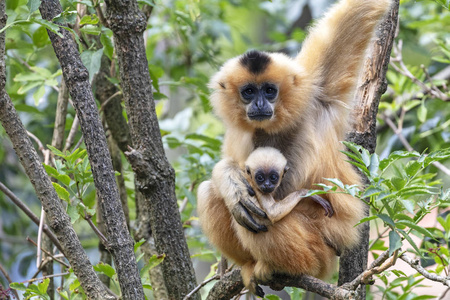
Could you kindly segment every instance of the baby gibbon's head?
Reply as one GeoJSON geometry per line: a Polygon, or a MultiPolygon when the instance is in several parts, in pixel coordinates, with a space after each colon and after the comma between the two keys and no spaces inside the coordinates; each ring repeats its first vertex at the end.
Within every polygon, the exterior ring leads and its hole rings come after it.
{"type": "Polygon", "coordinates": [[[245,163],[247,173],[250,177],[253,184],[261,193],[266,194],[274,192],[279,185],[285,173],[289,168],[287,165],[287,160],[279,150],[271,147],[259,147],[250,154],[245,163]]]}

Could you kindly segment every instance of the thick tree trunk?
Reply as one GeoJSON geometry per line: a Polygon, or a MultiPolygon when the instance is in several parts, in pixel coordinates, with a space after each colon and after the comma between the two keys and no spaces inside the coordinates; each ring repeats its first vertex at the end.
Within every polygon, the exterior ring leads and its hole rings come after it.
{"type": "Polygon", "coordinates": [[[155,243],[156,249],[159,254],[167,254],[162,265],[164,280],[170,299],[180,299],[195,288],[195,280],[193,268],[182,226],[175,195],[175,174],[165,155],[155,110],[143,37],[143,33],[146,28],[146,17],[139,9],[136,1],[114,0],[106,0],[107,8],[106,13],[108,24],[114,34],[115,49],[118,56],[122,89],[126,107],[134,150],[128,153],[128,158],[135,172],[139,190],[143,193],[147,207],[150,211],[150,223],[155,243]]]}
{"type": "MultiPolygon", "coordinates": [[[[61,65],[65,82],[68,88],[79,119],[91,166],[98,198],[101,206],[107,234],[108,242],[107,246],[112,253],[122,293],[123,299],[144,299],[144,294],[134,253],[133,242],[127,228],[125,218],[120,200],[110,155],[108,149],[106,139],[92,92],[87,70],[81,61],[76,44],[71,35],[68,31],[61,29],[60,33],[64,36],[60,37],[52,32],[48,31],[49,36],[56,54],[61,65]]],[[[40,7],[42,17],[49,21],[62,12],[61,4],[55,0],[43,0],[40,7]]]]}
{"type": "MultiPolygon", "coordinates": [[[[355,95],[355,106],[353,114],[353,118],[354,122],[352,131],[347,134],[347,140],[360,145],[369,150],[370,153],[374,153],[376,145],[376,117],[378,110],[378,105],[381,97],[387,88],[386,74],[388,67],[390,56],[398,20],[398,14],[399,0],[396,0],[390,12],[385,18],[379,27],[376,34],[376,38],[371,47],[359,80],[358,88],[355,95]]],[[[354,279],[367,268],[370,223],[367,222],[362,225],[362,238],[359,245],[343,254],[340,259],[339,280],[338,284],[341,285],[354,279]]],[[[365,299],[365,286],[359,286],[359,299],[365,299]]]]}
{"type": "MultiPolygon", "coordinates": [[[[0,36],[0,120],[6,132],[10,139],[23,167],[35,189],[37,196],[41,202],[48,218],[48,223],[55,233],[60,243],[64,253],[80,282],[88,297],[92,299],[114,299],[107,291],[99,280],[73,228],[69,217],[65,211],[57,194],[39,159],[38,155],[32,144],[22,123],[19,118],[11,100],[5,90],[6,77],[5,70],[5,35],[3,32],[0,36]]],[[[0,4],[0,28],[4,27],[6,22],[5,7],[5,3],[3,0],[0,4]]]]}

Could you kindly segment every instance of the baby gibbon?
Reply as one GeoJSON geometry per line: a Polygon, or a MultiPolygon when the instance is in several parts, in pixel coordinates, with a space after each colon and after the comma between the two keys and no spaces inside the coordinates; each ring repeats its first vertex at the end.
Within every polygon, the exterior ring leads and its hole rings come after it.
{"type": "MultiPolygon", "coordinates": [[[[252,152],[245,163],[247,179],[257,198],[257,205],[267,214],[267,218],[261,218],[261,223],[268,226],[268,231],[256,234],[232,221],[238,237],[243,247],[249,251],[253,259],[242,266],[241,272],[245,286],[254,294],[263,297],[262,291],[256,283],[254,277],[261,279],[269,279],[273,272],[282,270],[292,274],[296,274],[295,270],[300,270],[304,262],[301,258],[293,262],[287,259],[279,259],[280,253],[271,251],[275,245],[283,245],[283,253],[299,254],[304,253],[304,249],[296,242],[303,239],[305,235],[294,236],[300,232],[287,229],[291,234],[286,236],[277,233],[288,228],[295,228],[301,219],[300,214],[297,220],[294,216],[296,212],[292,213],[292,217],[280,225],[274,224],[280,221],[291,212],[307,192],[306,190],[296,191],[279,201],[274,200],[272,194],[278,187],[288,169],[286,159],[277,149],[270,147],[261,147],[252,152]]],[[[314,200],[323,206],[327,216],[331,217],[333,213],[330,203],[318,196],[313,196],[314,200]]],[[[319,271],[316,276],[323,277],[330,272],[326,269],[328,263],[316,267],[319,271]]]]}
{"type": "Polygon", "coordinates": [[[290,274],[306,274],[323,277],[332,270],[336,252],[342,252],[359,242],[359,230],[355,225],[364,215],[364,205],[360,200],[346,194],[332,193],[324,195],[323,199],[331,204],[335,215],[330,218],[323,214],[323,206],[310,198],[303,199],[287,216],[268,227],[257,218],[266,216],[263,210],[251,206],[257,201],[248,188],[249,184],[245,178],[245,161],[254,150],[261,147],[274,147],[284,155],[290,168],[273,194],[275,200],[283,199],[293,192],[314,188],[316,183],[326,183],[325,178],[338,178],[345,184],[361,184],[359,176],[340,151],[344,148],[339,141],[344,140],[348,128],[354,91],[368,45],[380,20],[390,7],[391,0],[366,1],[362,0],[339,0],[310,31],[299,54],[293,59],[283,54],[252,51],[227,61],[211,80],[210,85],[212,89],[211,103],[216,114],[223,120],[226,129],[223,147],[223,158],[213,169],[211,180],[203,182],[198,189],[198,211],[204,232],[209,239],[224,255],[243,267],[243,277],[249,268],[244,265],[255,261],[254,256],[261,257],[271,252],[270,260],[254,264],[254,279],[266,278],[270,272],[280,272],[290,274]],[[265,246],[248,251],[236,234],[236,228],[247,230],[255,236],[263,235],[269,230],[269,239],[260,238],[258,242],[265,246]]]}

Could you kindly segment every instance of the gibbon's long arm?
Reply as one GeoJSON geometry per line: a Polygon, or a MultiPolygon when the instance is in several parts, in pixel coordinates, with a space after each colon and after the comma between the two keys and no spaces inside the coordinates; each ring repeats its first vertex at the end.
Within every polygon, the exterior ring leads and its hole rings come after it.
{"type": "Polygon", "coordinates": [[[369,41],[373,35],[374,28],[391,4],[390,0],[345,0],[337,2],[321,20],[312,28],[303,44],[302,49],[296,58],[297,62],[305,69],[306,74],[313,76],[315,85],[320,89],[321,93],[318,97],[319,101],[330,104],[340,101],[346,104],[351,103],[353,93],[369,41]]]}
{"type": "Polygon", "coordinates": [[[242,226],[253,232],[267,231],[267,226],[258,224],[250,214],[253,214],[263,218],[268,218],[265,212],[255,205],[257,202],[254,191],[252,191],[249,184],[245,178],[242,170],[231,158],[226,158],[218,162],[214,168],[212,174],[212,180],[215,184],[220,195],[225,199],[230,201],[225,201],[225,203],[231,213],[237,222],[242,226]],[[231,200],[235,200],[232,203],[231,200]]]}

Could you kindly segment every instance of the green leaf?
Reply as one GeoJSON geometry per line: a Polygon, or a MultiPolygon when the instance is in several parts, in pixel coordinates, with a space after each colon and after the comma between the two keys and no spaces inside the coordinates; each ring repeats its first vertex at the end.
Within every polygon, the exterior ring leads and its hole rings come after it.
{"type": "Polygon", "coordinates": [[[395,224],[394,222],[388,215],[384,214],[378,214],[377,216],[381,219],[392,228],[395,228],[395,224]]]}
{"type": "Polygon", "coordinates": [[[96,51],[85,51],[81,54],[81,58],[83,63],[86,67],[88,69],[89,75],[89,80],[92,81],[93,77],[100,69],[101,62],[101,58],[103,54],[103,48],[100,49],[96,51]]]}
{"type": "Polygon", "coordinates": [[[91,25],[86,25],[79,30],[82,32],[88,34],[95,35],[99,35],[101,32],[101,28],[97,26],[91,25]]]}
{"type": "Polygon", "coordinates": [[[396,190],[400,190],[406,185],[407,181],[408,180],[404,178],[396,177],[395,176],[391,178],[391,182],[395,188],[396,190]]]}
{"type": "Polygon", "coordinates": [[[359,225],[366,222],[373,220],[378,218],[378,216],[374,215],[373,216],[367,217],[364,218],[359,221],[355,226],[359,225]]]}
{"type": "Polygon", "coordinates": [[[36,47],[41,48],[45,46],[50,43],[46,29],[42,26],[41,26],[36,30],[35,30],[32,36],[33,43],[36,47]]]}
{"type": "Polygon", "coordinates": [[[422,168],[422,164],[419,162],[415,160],[411,160],[413,161],[409,161],[406,166],[405,169],[406,174],[410,177],[414,177],[420,170],[422,168]]]}
{"type": "Polygon", "coordinates": [[[140,246],[146,242],[146,240],[142,238],[142,239],[134,244],[134,252],[136,253],[140,246]]]}
{"type": "Polygon", "coordinates": [[[420,155],[419,153],[415,151],[411,152],[407,151],[394,151],[396,152],[392,152],[388,157],[389,158],[383,159],[380,163],[380,170],[385,170],[389,165],[398,160],[404,158],[419,157],[420,155]]]}
{"type": "Polygon", "coordinates": [[[18,283],[14,282],[10,284],[10,287],[17,290],[26,291],[27,289],[26,285],[22,283],[18,283]]]}
{"type": "Polygon", "coordinates": [[[65,158],[66,156],[65,154],[58,149],[48,144],[46,145],[49,150],[51,150],[52,153],[58,156],[65,158]]]}
{"type": "Polygon", "coordinates": [[[52,182],[52,184],[54,187],[60,199],[65,200],[67,202],[71,201],[70,200],[70,195],[68,191],[60,185],[56,183],[52,182]]]}
{"type": "Polygon", "coordinates": [[[98,24],[99,20],[97,16],[98,15],[92,14],[94,15],[87,15],[83,16],[81,20],[80,21],[80,25],[91,24],[93,25],[98,24]]]}
{"type": "Polygon", "coordinates": [[[417,254],[421,255],[419,254],[421,253],[418,247],[409,235],[404,231],[400,229],[397,229],[398,232],[404,236],[404,237],[411,245],[415,250],[417,253],[417,254]]]}
{"type": "Polygon", "coordinates": [[[58,36],[62,38],[63,37],[62,33],[59,32],[60,28],[59,26],[53,23],[43,19],[36,19],[32,18],[31,20],[34,22],[39,24],[43,26],[47,29],[58,35],[58,36]]]}
{"type": "Polygon", "coordinates": [[[425,99],[423,99],[421,105],[417,111],[417,115],[418,119],[421,123],[424,123],[426,121],[427,117],[427,109],[425,105],[425,99]]]}
{"type": "Polygon", "coordinates": [[[412,214],[414,214],[414,210],[415,202],[411,200],[400,200],[403,205],[408,212],[412,214]]]}
{"type": "Polygon", "coordinates": [[[380,194],[383,190],[379,188],[372,187],[368,187],[370,188],[366,189],[362,196],[362,198],[365,198],[380,194]]]}
{"type": "Polygon", "coordinates": [[[101,272],[106,275],[110,278],[116,274],[116,272],[113,267],[108,264],[106,264],[101,262],[94,266],[94,270],[98,272],[101,272]]]}
{"type": "Polygon", "coordinates": [[[28,0],[27,5],[27,6],[29,10],[30,15],[37,10],[38,10],[39,7],[41,3],[41,0],[28,0]]]}
{"type": "Polygon", "coordinates": [[[356,155],[350,152],[346,151],[339,151],[344,154],[348,157],[362,164],[363,164],[363,162],[361,158],[356,155]]]}
{"type": "Polygon", "coordinates": [[[67,210],[67,214],[69,215],[72,224],[76,224],[75,223],[80,217],[80,215],[76,206],[77,205],[68,205],[67,210]]]}
{"type": "Polygon", "coordinates": [[[45,85],[41,85],[33,94],[34,102],[37,107],[40,102],[41,102],[41,100],[45,94],[45,85]]]}
{"type": "Polygon", "coordinates": [[[155,5],[153,0],[138,0],[137,2],[140,4],[145,4],[153,7],[155,5]]]}
{"type": "Polygon", "coordinates": [[[379,167],[379,158],[377,154],[375,153],[371,155],[370,162],[369,171],[372,177],[376,177],[377,176],[377,172],[379,167]]]}
{"type": "Polygon", "coordinates": [[[279,296],[270,294],[269,295],[265,295],[264,298],[264,299],[273,300],[281,300],[281,298],[279,296]]]}
{"type": "Polygon", "coordinates": [[[113,44],[110,37],[107,34],[103,33],[102,33],[100,37],[100,40],[103,46],[104,52],[105,55],[111,60],[113,56],[114,48],[113,44]]]}
{"type": "Polygon", "coordinates": [[[56,178],[56,177],[60,175],[56,169],[49,165],[43,164],[46,171],[48,175],[56,178]]]}
{"type": "Polygon", "coordinates": [[[71,179],[68,175],[62,174],[59,175],[55,177],[55,178],[62,182],[65,186],[69,186],[70,184],[71,179]]]}
{"type": "Polygon", "coordinates": [[[323,178],[328,181],[329,181],[335,185],[342,189],[344,189],[344,185],[339,179],[333,178],[323,178]]]}
{"type": "Polygon", "coordinates": [[[417,231],[425,236],[426,236],[432,239],[435,239],[434,235],[429,231],[425,228],[418,225],[410,221],[404,220],[400,220],[396,222],[399,224],[402,224],[407,226],[417,231]]]}
{"type": "Polygon", "coordinates": [[[43,282],[39,283],[38,282],[38,287],[39,291],[43,294],[46,294],[47,292],[48,287],[50,282],[50,279],[48,278],[44,279],[43,282]]]}
{"type": "Polygon", "coordinates": [[[390,231],[389,234],[389,256],[391,256],[393,252],[401,248],[402,244],[401,238],[399,234],[395,231],[390,231]]]}

